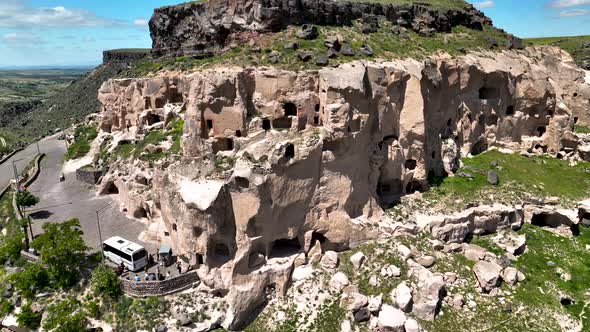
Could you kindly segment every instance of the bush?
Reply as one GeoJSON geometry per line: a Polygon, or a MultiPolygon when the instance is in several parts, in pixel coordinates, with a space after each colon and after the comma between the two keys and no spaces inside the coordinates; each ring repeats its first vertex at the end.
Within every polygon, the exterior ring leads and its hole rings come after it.
{"type": "Polygon", "coordinates": [[[49,282],[49,278],[46,270],[42,267],[38,265],[34,264],[28,263],[21,272],[13,274],[11,278],[14,285],[16,289],[20,290],[21,294],[25,297],[32,298],[36,292],[48,286],[49,282]]]}
{"type": "Polygon", "coordinates": [[[101,295],[105,295],[111,298],[116,299],[121,293],[120,283],[119,279],[113,270],[108,268],[103,265],[99,265],[93,272],[91,280],[92,289],[95,295],[99,296],[101,295]]]}
{"type": "Polygon", "coordinates": [[[71,296],[57,303],[50,305],[47,309],[47,316],[43,324],[43,328],[46,330],[52,330],[55,332],[77,332],[86,330],[86,318],[84,312],[79,310],[81,307],[81,303],[73,297],[71,296]]]}
{"type": "Polygon", "coordinates": [[[21,308],[21,312],[17,316],[17,322],[19,326],[28,328],[32,330],[35,330],[39,328],[41,324],[42,314],[34,312],[31,308],[31,304],[26,304],[21,308]]]}
{"type": "Polygon", "coordinates": [[[0,264],[5,264],[8,260],[15,262],[20,256],[20,251],[24,249],[22,242],[22,236],[9,236],[1,238],[0,251],[0,264]]]}
{"type": "Polygon", "coordinates": [[[87,248],[82,238],[79,220],[73,219],[59,223],[47,223],[43,225],[43,234],[39,235],[32,243],[32,247],[39,251],[41,262],[47,266],[49,276],[53,284],[57,287],[62,288],[71,286],[75,283],[79,275],[79,268],[85,256],[85,252],[87,248]]]}
{"type": "Polygon", "coordinates": [[[11,313],[14,308],[10,301],[4,298],[1,298],[0,301],[0,316],[4,316],[9,314],[10,313],[11,313]]]}

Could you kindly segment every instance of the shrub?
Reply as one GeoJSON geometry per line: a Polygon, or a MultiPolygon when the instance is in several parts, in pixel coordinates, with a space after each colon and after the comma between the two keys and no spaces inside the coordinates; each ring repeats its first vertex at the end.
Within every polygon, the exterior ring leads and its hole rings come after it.
{"type": "Polygon", "coordinates": [[[39,328],[41,324],[42,314],[37,312],[32,311],[30,304],[26,304],[21,308],[21,312],[17,316],[17,322],[19,326],[28,328],[32,330],[35,330],[39,328]]]}
{"type": "Polygon", "coordinates": [[[93,272],[91,280],[92,289],[95,295],[105,295],[111,298],[116,299],[120,295],[121,291],[119,279],[113,270],[108,268],[103,265],[99,265],[93,272]]]}
{"type": "Polygon", "coordinates": [[[46,330],[52,330],[55,332],[77,332],[86,330],[86,318],[84,312],[80,310],[81,306],[81,303],[73,297],[71,296],[61,301],[51,305],[47,309],[47,316],[43,324],[43,328],[46,330]]]}
{"type": "Polygon", "coordinates": [[[13,308],[14,308],[10,301],[4,298],[1,298],[0,301],[0,316],[4,316],[7,315],[12,312],[13,308]]]}
{"type": "Polygon", "coordinates": [[[47,266],[49,277],[56,287],[63,288],[73,285],[76,281],[79,274],[79,269],[81,264],[84,259],[87,248],[82,238],[82,233],[78,219],[74,219],[58,223],[47,223],[43,225],[43,234],[40,235],[33,241],[32,246],[40,252],[40,261],[47,266]]]}
{"type": "Polygon", "coordinates": [[[47,271],[42,267],[36,264],[29,263],[25,265],[24,269],[21,272],[13,274],[11,278],[14,285],[20,291],[22,295],[28,298],[32,298],[36,291],[40,290],[48,286],[49,282],[47,271]]]}

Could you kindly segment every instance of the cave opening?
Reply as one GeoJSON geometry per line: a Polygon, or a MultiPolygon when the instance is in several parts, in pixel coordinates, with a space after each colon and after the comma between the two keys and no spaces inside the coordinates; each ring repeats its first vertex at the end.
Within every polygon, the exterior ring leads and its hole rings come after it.
{"type": "Polygon", "coordinates": [[[106,193],[109,195],[115,194],[119,194],[119,190],[118,188],[113,181],[110,181],[106,186],[106,193]]]}
{"type": "Polygon", "coordinates": [[[241,177],[240,178],[239,176],[235,178],[235,182],[238,187],[241,188],[245,188],[243,189],[249,188],[250,182],[247,178],[241,177]]]}
{"type": "Polygon", "coordinates": [[[319,116],[314,116],[313,121],[313,125],[315,126],[319,126],[319,116]]]}
{"type": "Polygon", "coordinates": [[[286,117],[293,116],[297,116],[297,108],[295,104],[291,102],[287,102],[283,104],[284,116],[286,117]]]}
{"type": "Polygon", "coordinates": [[[256,237],[260,235],[259,229],[257,227],[257,222],[256,217],[253,217],[249,219],[246,227],[246,233],[248,237],[252,238],[256,237]]]}
{"type": "Polygon", "coordinates": [[[497,88],[493,88],[483,87],[479,90],[479,99],[483,100],[498,99],[499,97],[499,91],[497,88]]]}
{"type": "Polygon", "coordinates": [[[405,161],[404,166],[406,169],[410,170],[414,170],[417,166],[417,161],[414,159],[409,159],[405,161]]]}
{"type": "Polygon", "coordinates": [[[213,120],[209,119],[207,119],[206,122],[207,129],[209,130],[213,129],[213,120]]]}
{"type": "Polygon", "coordinates": [[[488,144],[486,143],[482,140],[481,140],[477,142],[472,146],[470,153],[474,156],[478,155],[488,150],[488,144]]]}
{"type": "Polygon", "coordinates": [[[232,151],[234,148],[234,143],[233,139],[225,137],[221,138],[219,138],[214,141],[212,145],[213,152],[216,153],[220,151],[232,151]]]}
{"type": "Polygon", "coordinates": [[[137,219],[141,219],[149,217],[148,216],[147,211],[142,207],[138,207],[133,213],[133,217],[137,219]]]}
{"type": "Polygon", "coordinates": [[[316,104],[315,107],[315,111],[316,113],[320,112],[320,104],[316,104]]]}
{"type": "Polygon", "coordinates": [[[172,230],[176,232],[178,229],[177,230],[177,225],[175,222],[172,226],[172,230]]]}
{"type": "Polygon", "coordinates": [[[424,191],[424,188],[421,182],[415,180],[411,180],[406,186],[406,193],[408,194],[412,194],[416,192],[420,192],[424,191]]]}
{"type": "Polygon", "coordinates": [[[271,123],[269,119],[263,119],[262,124],[262,129],[266,131],[269,131],[271,128],[271,123]]]}
{"type": "Polygon", "coordinates": [[[514,107],[513,105],[509,105],[506,110],[506,113],[504,113],[508,116],[514,115],[514,107]]]}
{"type": "Polygon", "coordinates": [[[160,97],[156,97],[158,98],[155,98],[155,107],[158,108],[163,108],[166,104],[166,100],[160,97]]]}
{"type": "Polygon", "coordinates": [[[152,113],[145,115],[145,121],[148,126],[150,126],[163,121],[162,117],[152,113]]]}
{"type": "Polygon", "coordinates": [[[236,130],[235,135],[235,136],[239,138],[243,136],[242,135],[241,130],[236,130]]]}
{"type": "Polygon", "coordinates": [[[226,244],[222,243],[219,243],[215,244],[213,252],[215,261],[219,263],[223,263],[229,261],[230,257],[230,252],[229,248],[226,244]]]}
{"type": "Polygon", "coordinates": [[[285,152],[284,154],[285,158],[290,159],[291,159],[295,157],[295,149],[293,144],[290,143],[286,145],[285,152]]]}
{"type": "Polygon", "coordinates": [[[536,130],[537,134],[538,137],[542,137],[545,133],[546,131],[546,127],[544,126],[538,126],[536,130]]]}
{"type": "Polygon", "coordinates": [[[349,131],[350,132],[359,132],[361,128],[361,119],[359,118],[355,119],[354,119],[350,122],[349,131]]]}
{"type": "Polygon", "coordinates": [[[274,119],[272,124],[274,129],[290,129],[292,125],[292,119],[288,117],[283,117],[275,119],[274,119]]]}
{"type": "Polygon", "coordinates": [[[300,253],[302,248],[298,238],[294,238],[292,239],[280,239],[276,240],[272,243],[272,247],[271,252],[269,256],[273,258],[287,257],[295,254],[300,253]]]}

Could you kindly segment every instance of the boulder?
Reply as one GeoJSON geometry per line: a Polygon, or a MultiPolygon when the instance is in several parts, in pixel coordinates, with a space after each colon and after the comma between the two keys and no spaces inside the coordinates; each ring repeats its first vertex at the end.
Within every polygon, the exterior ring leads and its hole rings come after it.
{"type": "Polygon", "coordinates": [[[353,265],[356,269],[360,269],[365,262],[366,261],[366,257],[362,252],[358,252],[356,253],[350,257],[350,260],[353,265]]]}
{"type": "Polygon", "coordinates": [[[296,32],[296,36],[299,38],[308,40],[312,40],[317,38],[319,34],[318,35],[318,30],[316,26],[308,24],[304,24],[300,30],[296,32]]]}
{"type": "Polygon", "coordinates": [[[378,313],[381,308],[382,304],[382,295],[378,295],[376,296],[369,296],[368,301],[368,308],[371,313],[378,313]]]}
{"type": "Polygon", "coordinates": [[[350,284],[349,280],[345,274],[341,272],[337,272],[337,273],[333,275],[330,281],[330,286],[332,290],[339,292],[347,286],[350,284]]]}
{"type": "Polygon", "coordinates": [[[416,320],[412,318],[408,318],[405,323],[404,325],[405,329],[405,332],[420,332],[420,328],[417,321],[416,320]]]}
{"type": "Polygon", "coordinates": [[[317,59],[315,61],[316,65],[321,67],[326,66],[329,64],[329,60],[327,56],[325,55],[321,55],[315,58],[317,59]]]}
{"type": "Polygon", "coordinates": [[[498,185],[499,183],[499,177],[496,171],[492,170],[490,170],[489,172],[488,170],[487,179],[488,183],[492,185],[498,185]]]}
{"type": "Polygon", "coordinates": [[[515,285],[519,282],[524,280],[524,274],[523,274],[515,268],[511,267],[508,267],[503,270],[501,275],[503,280],[510,286],[514,286],[515,285]]]}
{"type": "Polygon", "coordinates": [[[501,278],[502,266],[501,266],[495,262],[479,261],[473,266],[472,270],[481,288],[486,292],[488,292],[495,288],[499,286],[501,282],[501,278]]]}
{"type": "Polygon", "coordinates": [[[396,305],[399,309],[405,312],[410,312],[412,305],[412,291],[403,281],[393,290],[391,296],[392,300],[396,305]]]}
{"type": "Polygon", "coordinates": [[[426,255],[427,256],[421,256],[416,259],[416,262],[425,267],[428,268],[432,267],[434,265],[435,261],[434,257],[426,255]]]}
{"type": "Polygon", "coordinates": [[[389,305],[383,305],[379,313],[378,318],[378,328],[380,332],[404,332],[405,328],[404,326],[407,318],[404,312],[389,305]]]}
{"type": "Polygon", "coordinates": [[[413,312],[420,319],[428,321],[432,321],[436,318],[437,311],[440,305],[441,299],[445,285],[444,279],[442,275],[432,274],[430,276],[424,275],[424,279],[421,279],[417,289],[418,289],[414,297],[413,312]]]}
{"type": "Polygon", "coordinates": [[[306,62],[312,59],[313,54],[311,52],[307,52],[306,51],[302,52],[299,52],[298,55],[299,60],[303,62],[306,62]]]}
{"type": "Polygon", "coordinates": [[[348,292],[344,291],[342,295],[340,305],[348,311],[355,312],[368,305],[368,298],[364,295],[357,292],[348,292]]]}
{"type": "Polygon", "coordinates": [[[296,42],[286,42],[284,46],[285,49],[297,50],[299,48],[299,44],[296,42]]]}
{"type": "Polygon", "coordinates": [[[370,320],[371,314],[368,308],[364,307],[355,312],[354,312],[353,316],[355,321],[358,322],[365,322],[370,320]]]}
{"type": "Polygon", "coordinates": [[[323,268],[328,269],[333,269],[337,268],[339,262],[338,255],[336,252],[332,251],[327,251],[323,256],[321,259],[320,263],[323,268]]]}

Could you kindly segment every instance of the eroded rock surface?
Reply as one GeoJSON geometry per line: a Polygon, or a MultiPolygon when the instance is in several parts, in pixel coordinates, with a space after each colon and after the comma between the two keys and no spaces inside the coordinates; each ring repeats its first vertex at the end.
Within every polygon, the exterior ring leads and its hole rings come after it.
{"type": "MultiPolygon", "coordinates": [[[[163,159],[154,163],[118,161],[102,181],[101,194],[117,192],[128,213],[155,225],[153,239],[170,244],[176,253],[197,270],[204,285],[228,297],[228,308],[223,326],[235,329],[245,326],[270,289],[282,294],[287,286],[294,266],[305,253],[310,261],[319,262],[323,252],[345,250],[368,240],[391,236],[394,225],[382,209],[405,195],[427,189],[427,176],[453,174],[459,157],[481,153],[492,146],[523,150],[535,145],[555,154],[562,149],[562,137],[570,133],[576,109],[586,102],[584,73],[575,67],[569,55],[556,48],[547,47],[497,53],[487,52],[469,54],[459,58],[439,54],[425,61],[355,62],[321,70],[294,72],[260,68],[219,68],[191,74],[163,74],[150,78],[114,80],[105,83],[98,94],[103,106],[100,128],[114,137],[110,145],[131,144],[155,128],[162,128],[177,117],[183,118],[182,159],[163,159]],[[575,92],[583,98],[570,98],[575,92]]],[[[522,207],[492,206],[475,207],[451,217],[419,216],[416,223],[442,241],[463,242],[466,237],[519,227],[524,219],[522,207]]],[[[425,268],[416,263],[422,286],[414,297],[414,308],[419,318],[433,320],[445,282],[440,274],[425,280],[425,268]]],[[[405,319],[394,322],[382,321],[385,330],[402,328],[405,319]]],[[[340,275],[332,281],[335,289],[342,290],[347,284],[340,275]]],[[[172,143],[155,146],[166,151],[172,143]]],[[[493,284],[493,278],[485,278],[484,285],[493,284]]]]}

